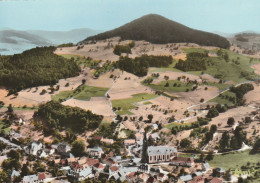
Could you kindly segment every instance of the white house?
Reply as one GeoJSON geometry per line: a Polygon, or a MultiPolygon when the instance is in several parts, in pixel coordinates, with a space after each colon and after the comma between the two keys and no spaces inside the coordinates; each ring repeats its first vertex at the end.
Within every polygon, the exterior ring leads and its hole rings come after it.
{"type": "Polygon", "coordinates": [[[88,148],[87,153],[88,151],[88,154],[92,157],[96,157],[100,158],[103,153],[104,153],[101,147],[95,147],[93,148],[88,148]]]}
{"type": "Polygon", "coordinates": [[[25,153],[28,154],[34,155],[36,156],[38,151],[42,149],[43,148],[43,144],[40,142],[32,141],[34,142],[31,142],[28,146],[24,147],[25,153]]]}

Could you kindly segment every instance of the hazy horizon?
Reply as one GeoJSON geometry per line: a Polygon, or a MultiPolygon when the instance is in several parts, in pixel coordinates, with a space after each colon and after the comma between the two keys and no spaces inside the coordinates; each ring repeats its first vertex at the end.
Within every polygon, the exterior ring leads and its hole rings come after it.
{"type": "Polygon", "coordinates": [[[256,0],[243,1],[241,0],[229,0],[228,2],[224,0],[196,0],[164,0],[160,1],[154,0],[126,0],[122,1],[116,0],[98,0],[94,1],[86,0],[29,0],[25,1],[19,0],[12,0],[6,1],[2,0],[0,3],[0,20],[1,22],[0,29],[8,28],[16,30],[35,30],[58,31],[68,31],[74,29],[89,28],[89,29],[106,31],[120,26],[142,16],[149,14],[157,14],[195,29],[211,32],[220,32],[228,34],[247,31],[259,32],[260,28],[260,24],[258,20],[260,13],[257,9],[260,2],[256,0]]]}

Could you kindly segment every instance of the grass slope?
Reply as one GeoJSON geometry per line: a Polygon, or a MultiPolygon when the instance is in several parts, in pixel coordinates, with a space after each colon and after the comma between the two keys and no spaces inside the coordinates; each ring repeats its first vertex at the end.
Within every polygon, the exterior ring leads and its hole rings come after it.
{"type": "Polygon", "coordinates": [[[249,161],[252,165],[252,163],[256,163],[260,162],[260,154],[250,155],[248,150],[243,152],[240,152],[232,153],[224,155],[215,155],[213,160],[209,161],[209,164],[214,167],[221,167],[227,170],[228,169],[233,169],[233,170],[238,167],[240,168],[241,166],[246,165],[249,161]]]}
{"type": "Polygon", "coordinates": [[[72,98],[80,100],[88,100],[92,97],[100,97],[104,96],[108,88],[104,88],[96,87],[86,85],[82,85],[80,86],[74,90],[64,91],[62,91],[55,95],[52,95],[52,100],[57,101],[64,100],[68,98],[72,98]]]}
{"type": "Polygon", "coordinates": [[[189,91],[193,89],[192,88],[193,84],[191,83],[187,83],[187,84],[177,80],[169,80],[167,81],[163,81],[158,84],[145,84],[145,85],[150,87],[156,90],[162,91],[173,92],[184,92],[188,89],[189,91]],[[166,82],[167,83],[169,83],[169,86],[167,87],[165,87],[166,82]],[[176,83],[177,86],[172,86],[176,83]]]}
{"type": "Polygon", "coordinates": [[[154,98],[158,96],[157,95],[144,93],[140,93],[140,94],[131,95],[134,96],[131,98],[115,100],[112,100],[112,106],[117,108],[120,107],[121,109],[122,110],[115,112],[119,115],[130,114],[128,115],[134,114],[128,110],[134,109],[137,107],[133,104],[139,102],[146,100],[149,100],[154,98]]]}

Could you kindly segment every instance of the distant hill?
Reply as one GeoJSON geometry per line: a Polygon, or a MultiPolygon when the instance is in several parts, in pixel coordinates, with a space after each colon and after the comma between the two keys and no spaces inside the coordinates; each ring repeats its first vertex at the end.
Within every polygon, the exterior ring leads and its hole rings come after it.
{"type": "Polygon", "coordinates": [[[226,39],[216,34],[195,30],[173,21],[159,15],[153,14],[149,14],[124,25],[118,28],[93,36],[91,36],[79,43],[86,43],[93,40],[101,40],[109,38],[118,36],[125,40],[143,40],[148,41],[152,43],[158,44],[173,43],[185,42],[194,43],[201,45],[210,46],[215,46],[223,48],[230,48],[230,43],[226,39]]]}
{"type": "Polygon", "coordinates": [[[37,47],[55,45],[71,42],[72,43],[76,43],[84,38],[102,32],[90,29],[76,29],[68,31],[52,31],[32,30],[22,31],[18,30],[6,29],[4,30],[0,30],[0,54],[3,55],[11,55],[16,53],[20,53],[26,50],[37,47]]]}
{"type": "Polygon", "coordinates": [[[244,49],[252,50],[256,50],[259,51],[260,49],[260,34],[251,31],[249,32],[245,32],[239,33],[230,38],[229,39],[229,40],[232,44],[244,49]]]}

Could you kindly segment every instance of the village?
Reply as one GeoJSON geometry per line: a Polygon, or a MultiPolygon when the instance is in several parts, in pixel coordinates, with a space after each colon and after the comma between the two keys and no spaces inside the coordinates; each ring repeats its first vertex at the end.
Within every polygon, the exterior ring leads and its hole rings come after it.
{"type": "MultiPolygon", "coordinates": [[[[203,182],[212,183],[219,183],[224,182],[226,177],[235,182],[239,179],[228,172],[226,172],[222,167],[210,167],[206,160],[202,160],[190,154],[186,156],[175,147],[167,145],[154,145],[160,138],[157,124],[151,124],[134,135],[131,139],[125,138],[121,139],[122,144],[120,147],[120,152],[116,154],[117,148],[106,153],[101,146],[111,146],[119,140],[117,139],[111,139],[96,135],[90,137],[90,141],[94,142],[94,146],[87,143],[82,143],[69,145],[68,143],[49,144],[39,141],[32,141],[27,144],[22,145],[19,139],[20,135],[13,130],[10,130],[7,135],[3,136],[0,140],[7,144],[5,148],[1,151],[0,162],[4,171],[8,166],[8,161],[16,161],[17,167],[22,167],[20,170],[13,168],[8,174],[13,182],[33,183],[38,182],[78,182],[82,181],[93,182],[97,181],[106,182],[165,182],[192,183],[199,183],[203,182]],[[77,154],[73,154],[73,148],[77,148],[77,154]]],[[[24,125],[31,122],[25,121],[21,118],[16,118],[13,123],[17,125],[24,125]]]]}

